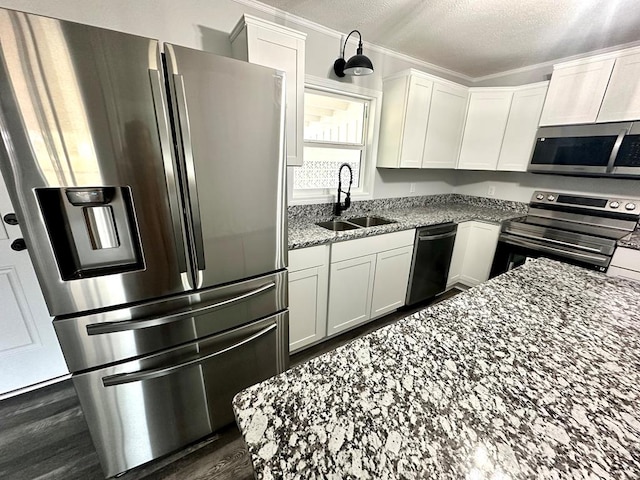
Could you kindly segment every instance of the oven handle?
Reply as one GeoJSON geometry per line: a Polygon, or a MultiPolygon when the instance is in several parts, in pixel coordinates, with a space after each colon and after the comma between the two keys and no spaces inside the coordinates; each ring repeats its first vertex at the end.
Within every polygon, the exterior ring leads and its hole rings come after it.
{"type": "Polygon", "coordinates": [[[610,258],[603,255],[592,255],[569,251],[561,249],[529,242],[525,240],[521,240],[511,236],[502,235],[499,240],[505,243],[520,246],[534,250],[551,253],[555,253],[568,258],[572,258],[578,260],[586,260],[594,262],[595,265],[607,267],[610,258]]]}
{"type": "Polygon", "coordinates": [[[108,376],[102,378],[102,382],[105,387],[115,386],[127,383],[143,381],[165,376],[187,367],[199,364],[215,357],[223,354],[247,344],[270,332],[278,326],[275,322],[251,336],[237,343],[218,351],[208,354],[204,356],[180,363],[172,366],[130,373],[117,374],[108,376]]]}
{"type": "Polygon", "coordinates": [[[178,312],[160,317],[145,319],[129,320],[91,324],[87,325],[86,329],[89,335],[96,335],[135,330],[163,325],[181,320],[185,318],[193,317],[194,315],[209,312],[238,302],[265,292],[272,289],[276,286],[275,282],[271,282],[260,287],[242,294],[216,303],[203,306],[186,311],[178,312]]]}
{"type": "Polygon", "coordinates": [[[564,242],[559,240],[552,239],[545,237],[539,237],[525,234],[518,232],[518,237],[523,237],[529,239],[542,241],[556,244],[573,248],[578,248],[595,253],[601,253],[601,250],[596,248],[584,246],[577,247],[576,245],[568,242],[564,242]]]}

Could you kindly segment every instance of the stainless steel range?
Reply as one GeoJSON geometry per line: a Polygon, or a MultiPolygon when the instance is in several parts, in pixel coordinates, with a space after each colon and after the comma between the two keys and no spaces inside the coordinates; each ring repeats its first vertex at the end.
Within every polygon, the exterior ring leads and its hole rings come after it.
{"type": "Polygon", "coordinates": [[[170,44],[155,40],[0,8],[0,165],[49,309],[105,474],[110,477],[188,444],[233,421],[231,398],[240,390],[288,368],[287,256],[283,78],[282,72],[170,44]]]}
{"type": "Polygon", "coordinates": [[[594,197],[565,193],[542,191],[535,191],[531,199],[527,216],[503,224],[491,271],[492,277],[523,264],[527,258],[547,257],[601,271],[607,270],[618,241],[635,230],[640,216],[640,199],[633,199],[594,197]]]}

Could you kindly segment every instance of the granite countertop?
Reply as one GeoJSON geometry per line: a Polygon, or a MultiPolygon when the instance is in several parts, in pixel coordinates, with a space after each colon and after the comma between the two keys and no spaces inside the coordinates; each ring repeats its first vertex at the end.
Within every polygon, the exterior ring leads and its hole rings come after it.
{"type": "Polygon", "coordinates": [[[531,479],[564,478],[640,479],[640,284],[541,258],[379,330],[239,393],[234,400],[235,417],[246,441],[258,479],[358,478],[531,479]]]}
{"type": "Polygon", "coordinates": [[[525,212],[523,209],[503,208],[498,204],[482,205],[461,203],[457,201],[405,207],[399,207],[392,202],[387,205],[377,205],[365,212],[348,210],[344,212],[341,218],[346,220],[363,215],[375,215],[397,222],[386,225],[336,232],[317,226],[315,222],[328,220],[333,217],[321,216],[301,216],[297,218],[289,218],[288,237],[289,250],[347,240],[448,222],[461,222],[471,220],[478,220],[499,223],[503,221],[523,216],[525,212]]]}
{"type": "Polygon", "coordinates": [[[638,250],[640,250],[640,230],[637,230],[632,233],[626,237],[618,241],[618,246],[638,250]]]}

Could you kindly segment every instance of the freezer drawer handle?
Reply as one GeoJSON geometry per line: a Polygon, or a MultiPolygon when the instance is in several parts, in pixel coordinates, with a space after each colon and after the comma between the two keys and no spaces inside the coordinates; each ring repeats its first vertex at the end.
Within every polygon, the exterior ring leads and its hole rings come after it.
{"type": "Polygon", "coordinates": [[[212,358],[223,354],[247,344],[277,328],[277,324],[273,323],[255,334],[235,344],[223,349],[207,355],[172,366],[149,370],[130,373],[118,374],[101,378],[105,387],[114,386],[134,382],[143,381],[165,376],[173,373],[181,369],[204,362],[212,358]]]}
{"type": "Polygon", "coordinates": [[[135,330],[158,326],[178,321],[195,315],[212,311],[238,302],[262,293],[276,287],[275,281],[258,288],[234,297],[224,300],[220,302],[185,311],[183,311],[160,317],[145,319],[129,320],[113,322],[108,322],[86,325],[88,335],[95,335],[112,333],[135,330]]]}

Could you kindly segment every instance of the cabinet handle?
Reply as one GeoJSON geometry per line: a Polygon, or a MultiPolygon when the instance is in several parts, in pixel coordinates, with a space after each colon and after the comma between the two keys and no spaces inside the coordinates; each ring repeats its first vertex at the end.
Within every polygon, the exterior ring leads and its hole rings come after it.
{"type": "Polygon", "coordinates": [[[18,238],[11,243],[11,249],[15,251],[22,251],[27,249],[27,246],[25,240],[21,238],[18,238]]]}
{"type": "Polygon", "coordinates": [[[10,214],[6,214],[3,218],[5,223],[9,224],[10,225],[18,225],[18,221],[15,213],[8,213],[10,214]]]}

